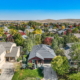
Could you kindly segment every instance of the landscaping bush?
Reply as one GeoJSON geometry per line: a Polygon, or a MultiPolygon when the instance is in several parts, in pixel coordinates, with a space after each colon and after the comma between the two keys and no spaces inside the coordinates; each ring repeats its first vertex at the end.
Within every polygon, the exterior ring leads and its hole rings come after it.
{"type": "Polygon", "coordinates": [[[20,59],[21,61],[22,59],[21,55],[17,60],[19,63],[20,59]]]}
{"type": "Polygon", "coordinates": [[[21,64],[19,63],[14,63],[14,72],[18,72],[20,70],[21,66],[21,64]]]}
{"type": "Polygon", "coordinates": [[[32,63],[28,63],[27,66],[30,68],[32,68],[33,64],[32,63]]]}

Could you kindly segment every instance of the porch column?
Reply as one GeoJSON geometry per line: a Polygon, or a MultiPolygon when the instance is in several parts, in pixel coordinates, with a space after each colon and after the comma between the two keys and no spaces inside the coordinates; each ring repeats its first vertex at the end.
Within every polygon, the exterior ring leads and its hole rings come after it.
{"type": "Polygon", "coordinates": [[[9,58],[9,63],[10,61],[10,56],[9,58]]]}
{"type": "Polygon", "coordinates": [[[44,60],[40,61],[43,63],[41,64],[44,64],[44,60]]]}
{"type": "Polygon", "coordinates": [[[38,64],[38,60],[36,60],[36,64],[38,64]]]}
{"type": "Polygon", "coordinates": [[[38,68],[38,60],[36,60],[36,68],[38,68]]]}

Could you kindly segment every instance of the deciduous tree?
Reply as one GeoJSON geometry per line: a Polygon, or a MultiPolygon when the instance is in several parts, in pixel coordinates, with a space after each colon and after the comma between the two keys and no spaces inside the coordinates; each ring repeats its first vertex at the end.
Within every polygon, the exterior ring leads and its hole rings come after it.
{"type": "Polygon", "coordinates": [[[69,66],[67,58],[63,56],[57,56],[55,57],[54,57],[51,63],[52,68],[60,75],[63,75],[68,72],[69,68],[69,66]]]}

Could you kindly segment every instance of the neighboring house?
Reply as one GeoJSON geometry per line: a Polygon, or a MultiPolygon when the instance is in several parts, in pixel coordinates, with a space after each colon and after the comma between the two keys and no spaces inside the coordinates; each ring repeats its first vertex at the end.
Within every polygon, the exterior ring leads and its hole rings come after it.
{"type": "Polygon", "coordinates": [[[49,31],[50,32],[56,32],[57,30],[58,29],[54,29],[50,28],[49,31]]]}
{"type": "Polygon", "coordinates": [[[27,36],[25,32],[19,32],[24,40],[25,38],[26,40],[27,36]]]}
{"type": "Polygon", "coordinates": [[[30,29],[30,26],[27,25],[26,28],[29,29],[30,29]]]}
{"type": "Polygon", "coordinates": [[[5,62],[5,59],[6,51],[3,45],[0,45],[0,69],[5,62]]]}
{"type": "Polygon", "coordinates": [[[40,64],[46,64],[44,63],[49,64],[50,64],[51,61],[56,55],[53,49],[51,49],[49,45],[41,44],[39,45],[37,45],[33,47],[31,52],[30,53],[28,60],[30,63],[35,63],[37,66],[38,62],[40,64]]]}
{"type": "Polygon", "coordinates": [[[62,29],[64,30],[59,30],[58,33],[59,35],[63,34],[66,30],[67,29],[62,29]]]}
{"type": "Polygon", "coordinates": [[[69,61],[71,59],[70,54],[69,56],[70,50],[69,46],[68,48],[67,46],[64,50],[64,54],[67,58],[69,61]]]}
{"type": "Polygon", "coordinates": [[[69,62],[71,67],[77,67],[76,62],[76,61],[71,60],[70,53],[70,49],[72,45],[73,44],[75,43],[68,43],[67,45],[66,43],[66,48],[64,49],[64,53],[67,58],[69,62]]]}
{"type": "Polygon", "coordinates": [[[8,27],[4,26],[4,32],[8,32],[9,34],[9,30],[8,27]]]}
{"type": "Polygon", "coordinates": [[[13,36],[9,33],[7,32],[3,33],[6,35],[6,41],[9,42],[14,42],[13,36]]]}
{"type": "Polygon", "coordinates": [[[67,29],[58,30],[57,32],[59,35],[64,34],[68,33],[67,32],[68,30],[68,32],[73,30],[69,28],[65,28],[67,29]]]}
{"type": "Polygon", "coordinates": [[[3,45],[6,51],[5,60],[8,61],[16,61],[17,59],[20,55],[20,47],[17,47],[15,43],[11,42],[0,42],[1,45],[3,45]]]}
{"type": "Polygon", "coordinates": [[[69,54],[70,53],[70,49],[72,45],[73,44],[75,43],[67,43],[65,49],[64,48],[64,53],[68,60],[71,60],[71,58],[69,54]]]}
{"type": "Polygon", "coordinates": [[[22,30],[18,30],[19,33],[24,31],[22,31],[22,30]]]}
{"type": "Polygon", "coordinates": [[[53,26],[49,26],[49,28],[53,28],[53,26]]]}
{"type": "Polygon", "coordinates": [[[26,29],[25,31],[26,33],[26,30],[30,32],[33,32],[35,30],[33,29],[26,29]]]}
{"type": "Polygon", "coordinates": [[[10,34],[8,36],[7,34],[6,41],[9,42],[14,42],[13,36],[10,34]]]}
{"type": "Polygon", "coordinates": [[[28,36],[24,35],[22,35],[23,40],[24,39],[28,38],[28,36]]]}
{"type": "Polygon", "coordinates": [[[80,38],[80,33],[74,33],[73,35],[77,37],[78,38],[80,38]]]}
{"type": "Polygon", "coordinates": [[[24,32],[18,32],[22,35],[26,35],[26,33],[24,32]]]}

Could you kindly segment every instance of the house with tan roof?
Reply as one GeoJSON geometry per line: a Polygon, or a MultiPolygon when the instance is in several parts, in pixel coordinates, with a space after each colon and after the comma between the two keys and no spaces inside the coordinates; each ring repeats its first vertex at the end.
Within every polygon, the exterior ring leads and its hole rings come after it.
{"type": "MultiPolygon", "coordinates": [[[[5,56],[4,54],[5,60],[6,61],[16,61],[17,59],[20,55],[20,47],[16,46],[16,44],[12,42],[0,42],[0,46],[1,44],[3,46],[5,50],[2,50],[6,52],[5,56]]],[[[3,54],[2,52],[1,54],[3,54]]]]}
{"type": "Polygon", "coordinates": [[[0,45],[0,69],[5,62],[5,59],[6,51],[3,45],[0,45]]]}

